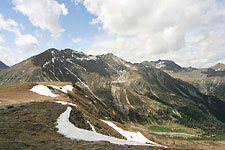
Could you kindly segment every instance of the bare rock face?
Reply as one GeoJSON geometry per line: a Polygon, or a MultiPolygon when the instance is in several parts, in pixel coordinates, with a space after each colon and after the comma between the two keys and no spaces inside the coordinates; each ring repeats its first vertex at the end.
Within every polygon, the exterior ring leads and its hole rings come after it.
{"type": "Polygon", "coordinates": [[[213,70],[218,71],[225,71],[225,65],[221,63],[219,63],[211,67],[213,70]]]}
{"type": "Polygon", "coordinates": [[[84,129],[91,130],[91,128],[89,124],[88,124],[86,119],[82,112],[78,110],[74,107],[71,112],[70,115],[70,119],[69,117],[70,122],[74,124],[76,127],[84,129]]]}

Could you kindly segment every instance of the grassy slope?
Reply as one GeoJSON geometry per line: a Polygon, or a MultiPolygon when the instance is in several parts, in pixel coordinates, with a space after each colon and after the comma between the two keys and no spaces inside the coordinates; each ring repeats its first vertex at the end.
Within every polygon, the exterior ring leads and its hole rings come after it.
{"type": "Polygon", "coordinates": [[[172,128],[172,129],[167,127],[159,126],[153,125],[155,126],[152,126],[148,127],[148,130],[156,132],[173,132],[182,133],[186,133],[186,130],[182,129],[178,129],[172,128]]]}

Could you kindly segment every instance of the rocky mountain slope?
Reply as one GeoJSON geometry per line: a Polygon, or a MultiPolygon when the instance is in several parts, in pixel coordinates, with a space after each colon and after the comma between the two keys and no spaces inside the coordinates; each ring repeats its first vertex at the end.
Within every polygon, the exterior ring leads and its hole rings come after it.
{"type": "Polygon", "coordinates": [[[192,140],[180,137],[180,138],[173,137],[173,135],[167,136],[154,134],[144,129],[143,126],[134,126],[134,123],[130,124],[111,112],[108,108],[92,95],[87,93],[79,87],[68,82],[36,82],[34,83],[23,83],[7,85],[0,87],[0,148],[5,150],[18,149],[72,149],[77,150],[82,149],[86,150],[93,149],[119,149],[151,150],[174,149],[207,149],[205,150],[215,149],[222,150],[225,144],[224,142],[216,141],[196,140],[192,140]],[[151,140],[159,144],[167,146],[168,148],[157,146],[153,146],[149,143],[141,143],[145,145],[136,145],[135,140],[142,142],[151,140]],[[122,142],[133,143],[134,145],[120,144],[113,144],[106,139],[108,138],[118,140],[122,142]],[[68,120],[62,117],[68,109],[71,109],[68,120]],[[75,132],[71,132],[69,123],[75,128],[75,132]],[[98,135],[101,135],[105,140],[98,141],[98,135]],[[95,142],[88,141],[88,139],[94,139],[95,142]],[[61,118],[64,120],[60,122],[61,118]]]}
{"type": "Polygon", "coordinates": [[[182,67],[177,64],[173,61],[169,60],[160,60],[160,59],[156,61],[145,61],[141,63],[144,65],[150,67],[154,67],[159,69],[171,71],[176,72],[182,70],[182,67]]]}
{"type": "Polygon", "coordinates": [[[219,98],[225,101],[225,74],[224,65],[222,64],[218,64],[210,68],[200,69],[194,68],[196,69],[191,69],[185,68],[178,72],[169,72],[165,70],[165,71],[169,73],[172,77],[177,78],[190,83],[194,85],[197,88],[203,93],[207,95],[211,95],[219,98]]]}
{"type": "Polygon", "coordinates": [[[9,66],[8,66],[1,61],[0,62],[0,70],[9,68],[9,66]]]}
{"type": "Polygon", "coordinates": [[[192,84],[193,85],[201,92],[207,95],[211,95],[219,98],[223,100],[225,100],[225,65],[221,63],[219,63],[209,68],[204,68],[200,69],[191,67],[185,68],[182,67],[170,60],[159,60],[157,61],[146,61],[142,62],[142,64],[148,67],[154,67],[162,70],[167,73],[171,75],[172,77],[177,78],[192,84]]]}
{"type": "Polygon", "coordinates": [[[211,67],[213,70],[218,71],[225,71],[225,65],[221,63],[219,63],[211,67]]]}
{"type": "MultiPolygon", "coordinates": [[[[142,63],[140,64],[133,64],[119,58],[112,54],[108,54],[96,56],[89,55],[69,49],[62,50],[50,49],[40,54],[32,57],[17,64],[6,70],[1,71],[0,76],[0,85],[6,85],[24,82],[38,82],[55,81],[70,82],[74,84],[90,95],[91,95],[104,106],[108,108],[106,109],[122,121],[136,124],[145,125],[152,123],[161,124],[165,124],[169,122],[176,123],[192,128],[198,128],[204,131],[205,135],[219,134],[224,132],[225,112],[225,103],[216,97],[202,94],[198,89],[191,84],[172,77],[160,69],[142,63]]],[[[178,66],[176,71],[181,70],[178,66]]]]}

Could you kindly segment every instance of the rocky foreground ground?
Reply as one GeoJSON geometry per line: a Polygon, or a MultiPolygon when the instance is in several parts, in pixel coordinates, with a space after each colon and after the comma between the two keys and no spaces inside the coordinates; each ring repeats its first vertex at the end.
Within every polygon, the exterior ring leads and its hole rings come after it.
{"type": "MultiPolygon", "coordinates": [[[[146,146],[138,146],[118,145],[112,144],[108,142],[92,142],[72,140],[63,136],[57,132],[56,121],[60,114],[65,111],[67,106],[55,103],[56,102],[28,102],[30,103],[25,103],[13,105],[2,105],[0,108],[0,149],[7,150],[17,149],[19,150],[30,149],[34,150],[53,149],[69,150],[67,149],[82,150],[95,150],[99,149],[114,150],[127,150],[125,149],[134,150],[148,150],[163,149],[146,146]]],[[[225,144],[224,142],[202,141],[194,141],[181,138],[182,139],[155,135],[151,136],[159,141],[163,142],[170,147],[175,147],[170,149],[222,149],[225,144]]]]}
{"type": "Polygon", "coordinates": [[[148,150],[161,149],[157,148],[142,146],[137,146],[117,145],[111,144],[108,142],[96,142],[78,141],[69,139],[58,133],[56,127],[56,120],[62,112],[66,111],[66,106],[52,102],[32,102],[22,104],[2,106],[0,109],[0,149],[5,150],[9,150],[16,149],[20,150],[29,149],[36,150],[53,149],[70,150],[68,149],[81,150],[101,149],[112,150],[119,150],[123,149],[136,150],[148,150]]]}

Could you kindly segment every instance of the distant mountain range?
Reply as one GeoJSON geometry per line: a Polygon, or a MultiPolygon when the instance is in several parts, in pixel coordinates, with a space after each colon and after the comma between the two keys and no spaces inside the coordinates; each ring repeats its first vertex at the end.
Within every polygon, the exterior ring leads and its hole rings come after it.
{"type": "Polygon", "coordinates": [[[123,121],[141,124],[157,123],[161,124],[169,121],[187,126],[193,128],[200,128],[208,134],[224,133],[225,129],[225,118],[224,73],[223,69],[224,65],[217,65],[212,68],[205,69],[183,68],[172,61],[166,60],[162,60],[132,64],[110,53],[96,56],[90,55],[69,49],[62,50],[50,49],[40,54],[34,56],[0,72],[0,85],[4,85],[25,82],[47,82],[51,81],[70,82],[74,84],[90,95],[94,96],[98,100],[107,108],[109,113],[111,112],[123,121]]]}
{"type": "Polygon", "coordinates": [[[9,66],[8,66],[1,61],[0,62],[0,70],[9,68],[9,66]]]}
{"type": "Polygon", "coordinates": [[[156,61],[146,61],[141,64],[144,64],[145,66],[158,68],[166,72],[172,76],[172,77],[177,78],[190,83],[192,84],[202,92],[202,93],[215,96],[225,101],[225,65],[221,63],[219,63],[209,68],[205,68],[201,69],[189,67],[187,68],[183,68],[174,62],[170,60],[160,60],[156,61]]]}

